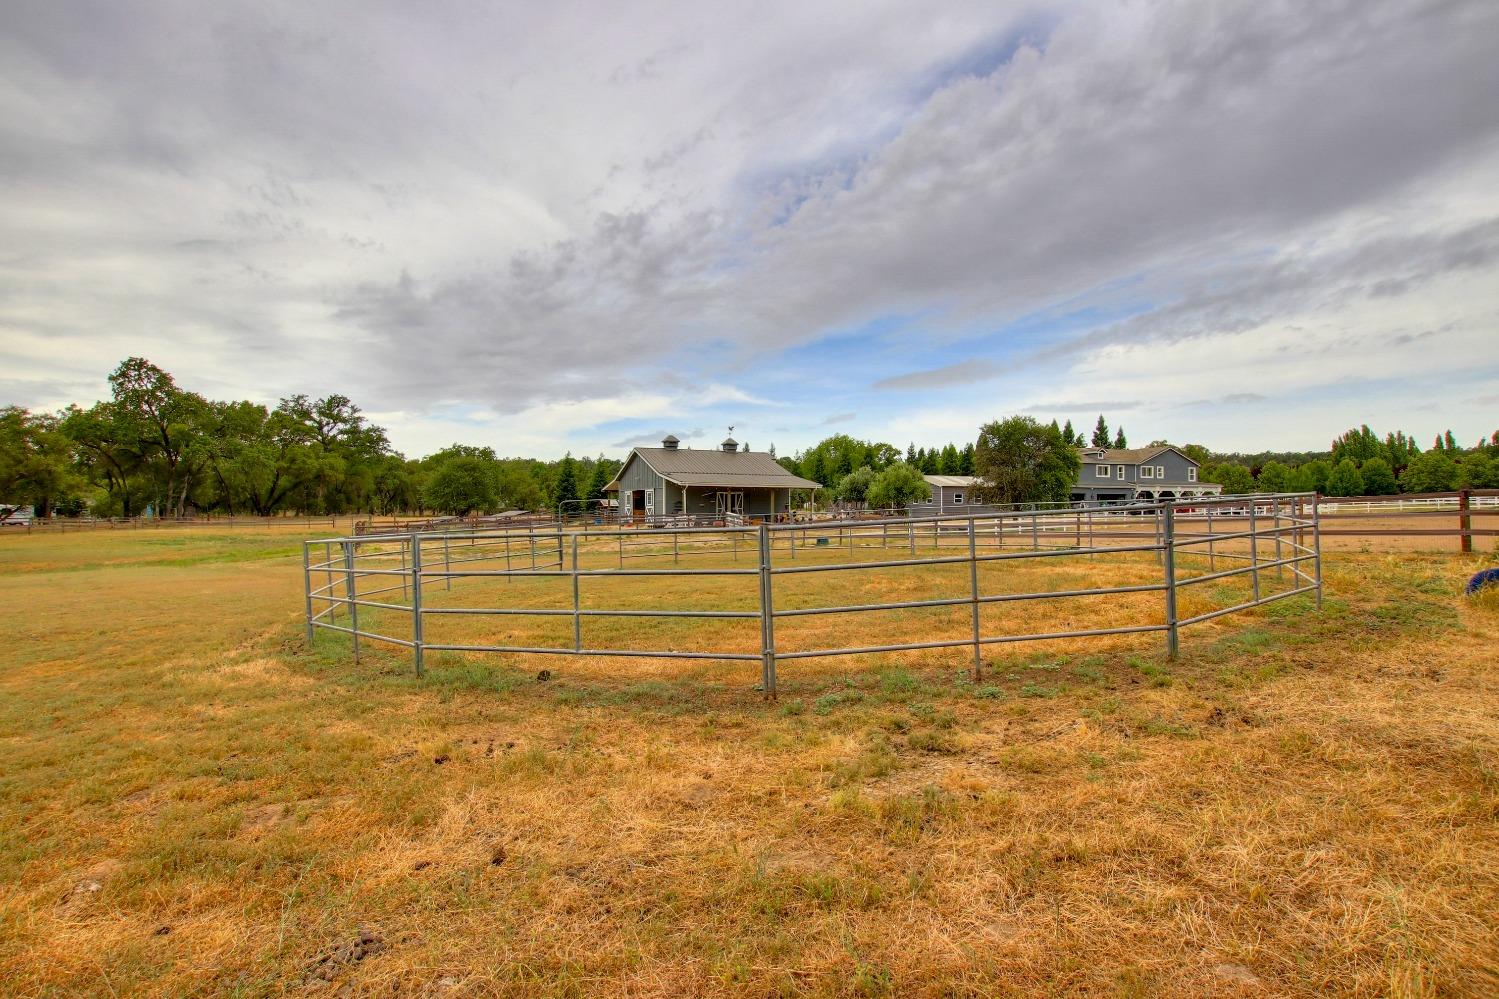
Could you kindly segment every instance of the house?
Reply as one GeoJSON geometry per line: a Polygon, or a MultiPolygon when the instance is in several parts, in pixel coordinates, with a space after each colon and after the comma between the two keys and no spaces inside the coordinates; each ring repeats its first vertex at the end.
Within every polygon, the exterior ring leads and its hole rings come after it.
{"type": "Polygon", "coordinates": [[[942,475],[931,474],[922,476],[931,489],[931,497],[928,501],[911,504],[910,511],[913,516],[929,516],[970,513],[984,514],[993,511],[992,507],[976,503],[972,492],[982,481],[976,476],[942,475]]]}
{"type": "Polygon", "coordinates": [[[1200,464],[1172,445],[1132,449],[1088,448],[1082,450],[1079,480],[1069,498],[1075,502],[1120,502],[1191,498],[1220,494],[1221,485],[1199,481],[1200,464]]]}
{"type": "Polygon", "coordinates": [[[604,489],[617,496],[621,522],[649,523],[680,516],[713,520],[748,519],[768,520],[783,519],[790,510],[791,490],[817,490],[821,484],[790,473],[769,453],[742,451],[732,437],[713,450],[696,450],[682,447],[675,436],[668,435],[658,447],[633,447],[617,476],[604,489]]]}

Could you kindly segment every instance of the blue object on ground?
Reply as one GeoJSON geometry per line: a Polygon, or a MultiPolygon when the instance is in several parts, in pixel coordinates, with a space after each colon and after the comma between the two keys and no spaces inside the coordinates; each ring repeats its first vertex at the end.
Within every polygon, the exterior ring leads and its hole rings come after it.
{"type": "Polygon", "coordinates": [[[1499,568],[1491,568],[1479,572],[1470,579],[1465,588],[1465,594],[1470,596],[1475,595],[1478,591],[1486,586],[1499,586],[1499,568]]]}

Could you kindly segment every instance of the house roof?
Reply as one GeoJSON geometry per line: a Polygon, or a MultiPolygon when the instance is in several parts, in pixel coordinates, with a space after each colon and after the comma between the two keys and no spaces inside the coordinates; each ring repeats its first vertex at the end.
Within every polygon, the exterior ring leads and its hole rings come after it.
{"type": "Polygon", "coordinates": [[[1189,461],[1195,461],[1170,444],[1161,446],[1127,449],[1114,449],[1084,448],[1081,454],[1081,459],[1084,464],[1140,464],[1148,461],[1164,451],[1176,451],[1189,461]]]}
{"type": "MultiPolygon", "coordinates": [[[[638,457],[664,478],[680,486],[728,486],[744,488],[773,488],[820,489],[822,484],[795,475],[785,469],[769,453],[714,450],[702,450],[638,447],[632,450],[632,457],[638,457]]],[[[619,479],[617,475],[605,489],[617,491],[619,479]]]]}
{"type": "Polygon", "coordinates": [[[972,487],[978,484],[980,480],[975,476],[947,475],[923,475],[923,479],[930,485],[936,487],[972,487]]]}

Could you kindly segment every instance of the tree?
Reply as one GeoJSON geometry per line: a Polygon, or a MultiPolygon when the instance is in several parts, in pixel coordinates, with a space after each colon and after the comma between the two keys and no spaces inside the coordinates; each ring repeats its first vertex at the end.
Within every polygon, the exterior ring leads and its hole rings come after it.
{"type": "Polygon", "coordinates": [[[875,475],[869,484],[866,494],[866,500],[870,507],[877,509],[905,508],[914,502],[931,498],[931,491],[921,472],[905,462],[898,462],[887,467],[875,475]]]}
{"type": "Polygon", "coordinates": [[[1452,431],[1449,429],[1445,431],[1443,439],[1444,449],[1450,452],[1455,452],[1461,450],[1457,444],[1455,437],[1452,431]]]}
{"type": "Polygon", "coordinates": [[[1103,415],[1100,413],[1092,435],[1091,443],[1093,447],[1104,448],[1110,447],[1111,441],[1108,427],[1103,415]]]}
{"type": "Polygon", "coordinates": [[[1331,460],[1336,464],[1348,458],[1358,464],[1381,454],[1381,446],[1379,440],[1365,423],[1359,428],[1349,430],[1333,440],[1331,447],[1331,460]]]}
{"type": "Polygon", "coordinates": [[[1128,447],[1127,440],[1124,429],[1121,424],[1116,433],[1112,446],[1116,449],[1124,449],[1128,447]]]}
{"type": "Polygon", "coordinates": [[[1065,502],[1078,482],[1082,460],[1076,448],[1056,428],[1043,426],[1029,416],[1014,416],[982,426],[975,446],[974,473],[981,481],[974,493],[982,502],[1011,504],[1020,503],[1065,502]]]}
{"type": "Polygon", "coordinates": [[[1402,491],[1416,493],[1449,491],[1455,487],[1457,468],[1451,457],[1444,450],[1434,449],[1414,457],[1399,478],[1402,491]]]}
{"type": "Polygon", "coordinates": [[[460,516],[476,511],[483,513],[492,512],[498,505],[496,484],[492,466],[475,455],[460,455],[446,459],[438,466],[427,486],[424,497],[427,506],[442,513],[460,516]]]}
{"type": "Polygon", "coordinates": [[[602,454],[595,460],[585,499],[589,501],[599,501],[606,498],[605,488],[613,477],[614,472],[602,454]]]}
{"type": "Polygon", "coordinates": [[[1224,494],[1237,495],[1252,493],[1255,489],[1255,483],[1249,469],[1236,462],[1225,462],[1206,465],[1202,468],[1200,477],[1204,481],[1221,485],[1224,494]]]}
{"type": "Polygon", "coordinates": [[[1070,443],[1074,442],[1078,436],[1069,417],[1065,422],[1062,428],[1063,437],[1070,443]]]}
{"type": "Polygon", "coordinates": [[[1325,493],[1331,496],[1363,496],[1364,482],[1358,468],[1351,458],[1344,458],[1335,465],[1328,478],[1325,493]]]}
{"type": "Polygon", "coordinates": [[[1284,493],[1293,491],[1291,469],[1284,464],[1276,460],[1271,460],[1262,467],[1257,479],[1258,491],[1268,493],[1284,493]]]}
{"type": "Polygon", "coordinates": [[[556,480],[552,496],[552,507],[563,514],[576,513],[580,507],[577,483],[577,470],[576,463],[569,451],[559,464],[556,471],[556,480]]]}
{"type": "Polygon", "coordinates": [[[73,497],[81,485],[72,467],[72,444],[62,429],[62,419],[58,416],[32,413],[19,407],[0,408],[0,502],[32,505],[39,516],[49,516],[54,506],[73,497]]]}
{"type": "Polygon", "coordinates": [[[1363,480],[1364,495],[1392,495],[1399,491],[1398,483],[1389,462],[1384,457],[1373,457],[1365,461],[1360,469],[1363,480]]]}
{"type": "Polygon", "coordinates": [[[1499,460],[1479,451],[1466,456],[1458,463],[1455,488],[1499,488],[1499,460]]]}
{"type": "Polygon", "coordinates": [[[869,488],[876,474],[870,466],[865,465],[843,477],[833,489],[832,499],[840,502],[857,504],[865,502],[869,488]]]}

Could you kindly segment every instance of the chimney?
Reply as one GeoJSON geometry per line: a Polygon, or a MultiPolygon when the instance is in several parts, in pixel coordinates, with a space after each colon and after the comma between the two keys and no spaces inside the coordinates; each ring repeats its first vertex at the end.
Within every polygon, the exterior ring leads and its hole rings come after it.
{"type": "Polygon", "coordinates": [[[725,452],[737,452],[739,445],[731,436],[721,443],[721,450],[725,452]]]}
{"type": "Polygon", "coordinates": [[[664,449],[671,450],[676,450],[678,447],[679,441],[674,435],[668,435],[661,441],[661,445],[664,449]]]}

